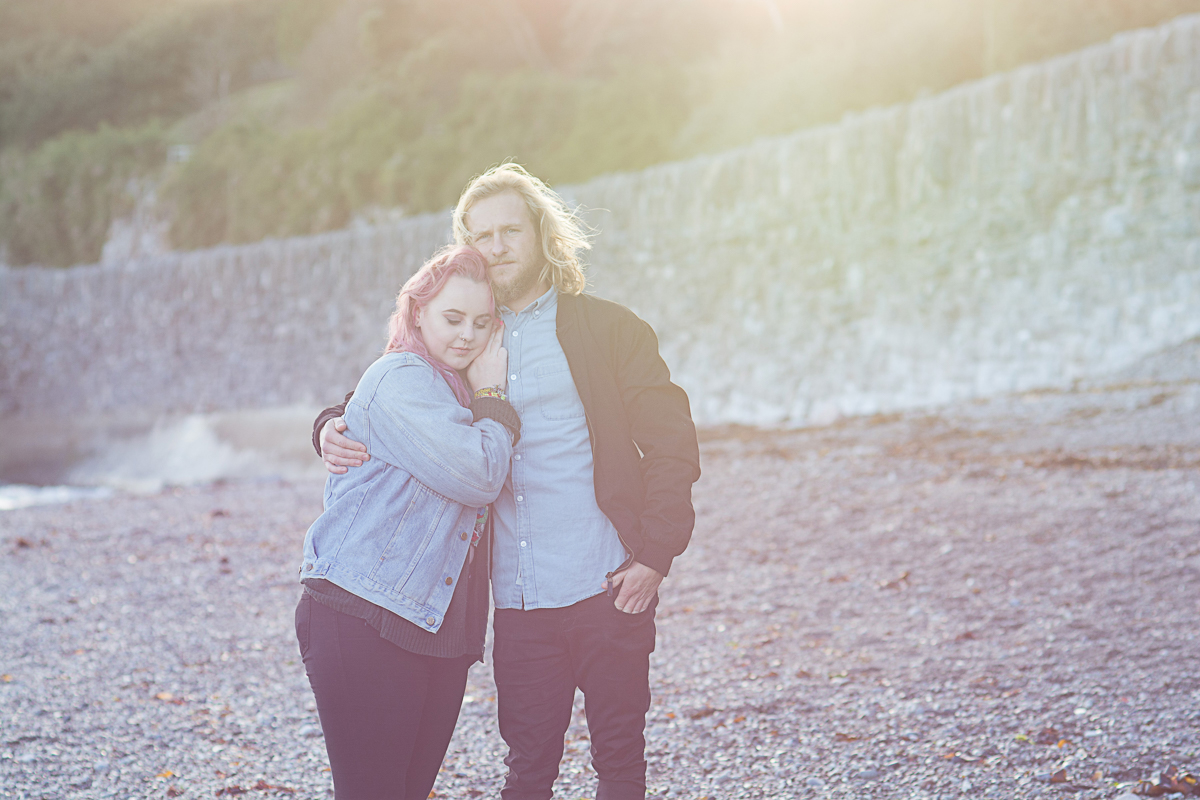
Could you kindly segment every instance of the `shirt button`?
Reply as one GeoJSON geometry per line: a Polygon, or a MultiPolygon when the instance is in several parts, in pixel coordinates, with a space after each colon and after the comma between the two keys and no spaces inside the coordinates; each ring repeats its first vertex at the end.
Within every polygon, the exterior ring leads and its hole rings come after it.
{"type": "Polygon", "coordinates": [[[517,379],[517,375],[515,374],[510,375],[510,381],[516,381],[517,379]]]}
{"type": "Polygon", "coordinates": [[[514,331],[512,334],[514,337],[519,336],[519,332],[518,331],[514,331]]]}
{"type": "Polygon", "coordinates": [[[521,455],[519,454],[515,454],[513,459],[518,461],[521,460],[521,455]]]}
{"type": "Polygon", "coordinates": [[[516,498],[517,502],[523,502],[523,497],[522,495],[518,495],[516,498]]]}
{"type": "Polygon", "coordinates": [[[436,623],[436,618],[431,616],[426,618],[426,621],[427,625],[432,626],[436,623]]]}
{"type": "Polygon", "coordinates": [[[445,579],[445,583],[446,585],[450,585],[453,583],[453,579],[450,577],[446,577],[445,579]]]}
{"type": "Polygon", "coordinates": [[[527,546],[527,542],[525,541],[521,541],[520,544],[521,547],[525,547],[527,546]]]}
{"type": "Polygon", "coordinates": [[[464,531],[460,533],[460,539],[464,541],[468,539],[468,533],[464,531]]]}

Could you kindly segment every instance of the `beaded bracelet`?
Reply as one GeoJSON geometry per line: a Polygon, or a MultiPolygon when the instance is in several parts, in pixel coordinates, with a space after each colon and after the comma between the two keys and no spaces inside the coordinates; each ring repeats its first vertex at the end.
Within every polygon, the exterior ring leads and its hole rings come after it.
{"type": "Polygon", "coordinates": [[[507,397],[504,391],[498,386],[492,386],[479,389],[474,392],[474,399],[478,399],[488,397],[492,397],[507,401],[507,397]]]}

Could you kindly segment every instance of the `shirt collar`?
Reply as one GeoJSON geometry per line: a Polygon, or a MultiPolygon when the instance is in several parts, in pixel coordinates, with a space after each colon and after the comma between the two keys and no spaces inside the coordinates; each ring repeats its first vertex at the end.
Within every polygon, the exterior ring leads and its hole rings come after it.
{"type": "Polygon", "coordinates": [[[556,287],[552,286],[547,292],[524,308],[521,312],[515,312],[511,309],[505,306],[499,306],[498,309],[502,314],[509,314],[516,315],[539,312],[554,308],[557,303],[558,291],[556,287]]]}

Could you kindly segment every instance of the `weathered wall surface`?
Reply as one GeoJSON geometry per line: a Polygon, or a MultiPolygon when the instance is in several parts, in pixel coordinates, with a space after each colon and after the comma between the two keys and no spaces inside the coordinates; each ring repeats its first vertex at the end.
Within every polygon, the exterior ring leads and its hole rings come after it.
{"type": "Polygon", "coordinates": [[[132,264],[78,267],[68,270],[12,269],[0,272],[0,342],[5,356],[0,374],[3,407],[8,413],[146,411],[157,413],[271,406],[326,399],[345,386],[351,389],[364,368],[381,349],[384,329],[400,285],[449,235],[448,220],[421,217],[393,227],[342,231],[323,235],[178,254],[132,264]]]}
{"type": "MultiPolygon", "coordinates": [[[[565,190],[601,232],[588,261],[595,291],[630,305],[658,329],[664,353],[702,421],[799,424],[1035,387],[1054,387],[1119,369],[1150,353],[1200,335],[1200,17],[1185,17],[1156,29],[1127,33],[1105,44],[904,105],[852,116],[839,123],[713,156],[605,178],[565,190]]],[[[388,227],[184,254],[118,267],[0,271],[0,409],[5,415],[168,413],[329,401],[350,387],[381,347],[385,320],[401,281],[448,236],[448,214],[407,220],[388,227]]]]}

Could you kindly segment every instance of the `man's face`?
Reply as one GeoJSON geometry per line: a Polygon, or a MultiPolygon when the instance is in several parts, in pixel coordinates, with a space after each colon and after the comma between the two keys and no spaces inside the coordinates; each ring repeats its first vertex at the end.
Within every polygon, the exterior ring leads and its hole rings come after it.
{"type": "Polygon", "coordinates": [[[466,227],[471,236],[471,243],[486,259],[496,303],[515,311],[520,311],[547,291],[550,285],[540,280],[543,261],[536,227],[522,198],[514,192],[507,191],[476,201],[465,216],[466,227]]]}

